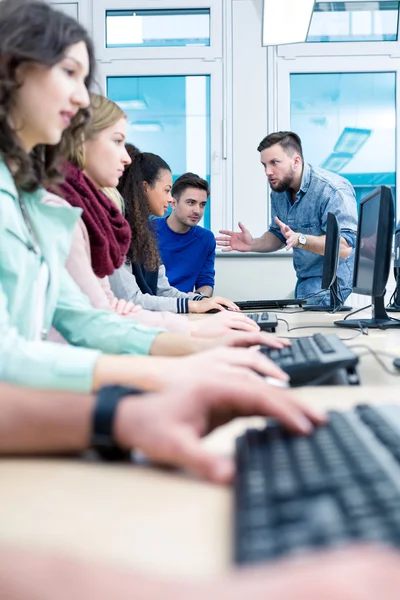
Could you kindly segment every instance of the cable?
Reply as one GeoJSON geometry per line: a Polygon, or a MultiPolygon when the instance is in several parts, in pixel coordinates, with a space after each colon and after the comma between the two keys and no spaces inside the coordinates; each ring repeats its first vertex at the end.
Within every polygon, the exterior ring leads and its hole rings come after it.
{"type": "Polygon", "coordinates": [[[278,323],[280,321],[285,323],[286,324],[287,332],[291,331],[290,330],[289,324],[288,323],[285,319],[279,318],[277,319],[278,323]]]}
{"type": "MultiPolygon", "coordinates": [[[[300,329],[312,329],[319,328],[338,329],[333,325],[326,325],[314,326],[316,325],[301,326],[290,328],[288,322],[284,319],[278,318],[277,320],[286,323],[287,332],[289,332],[300,329]]],[[[349,338],[338,338],[342,341],[348,341],[352,340],[356,338],[361,334],[368,335],[361,326],[357,327],[353,327],[349,328],[357,331],[357,335],[353,336],[349,338]]],[[[293,337],[280,335],[278,336],[284,339],[295,339],[293,337]]]]}
{"type": "Polygon", "coordinates": [[[392,307],[391,306],[392,302],[394,299],[396,293],[396,289],[395,289],[392,294],[387,305],[386,304],[386,308],[392,307]]]}
{"type": "MultiPolygon", "coordinates": [[[[304,311],[303,310],[295,311],[287,311],[283,309],[277,310],[273,309],[272,308],[273,312],[283,314],[298,314],[303,313],[304,315],[304,311]]],[[[257,311],[260,312],[264,312],[262,311],[257,311]]]]}
{"type": "Polygon", "coordinates": [[[332,293],[337,303],[337,305],[333,310],[329,311],[332,314],[336,313],[344,304],[344,301],[343,294],[340,287],[338,289],[338,295],[336,292],[333,287],[331,289],[332,293]]]}
{"type": "MultiPolygon", "coordinates": [[[[358,348],[362,348],[366,350],[373,356],[383,369],[387,373],[393,376],[400,376],[400,372],[390,370],[380,358],[379,354],[380,355],[386,356],[391,358],[395,358],[399,355],[395,354],[391,354],[387,352],[383,351],[376,351],[365,345],[358,344],[348,347],[351,349],[358,348]]],[[[366,356],[366,354],[360,356],[366,356]]]]}
{"type": "MultiPolygon", "coordinates": [[[[345,316],[343,320],[347,320],[349,317],[362,311],[371,307],[372,307],[372,303],[361,308],[351,312],[345,316]]],[[[391,321],[400,322],[400,319],[395,318],[393,317],[389,317],[388,315],[388,319],[391,321]]],[[[378,329],[385,329],[385,327],[379,327],[378,325],[378,329]]]]}
{"type": "Polygon", "coordinates": [[[343,320],[346,320],[351,316],[369,308],[373,305],[371,304],[370,304],[351,312],[345,316],[343,320]]]}

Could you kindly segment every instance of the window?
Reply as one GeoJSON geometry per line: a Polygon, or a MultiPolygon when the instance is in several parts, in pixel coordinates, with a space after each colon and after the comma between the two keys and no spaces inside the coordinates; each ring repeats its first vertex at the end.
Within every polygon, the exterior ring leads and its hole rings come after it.
{"type": "Polygon", "coordinates": [[[334,72],[329,73],[290,73],[290,127],[302,137],[305,159],[312,164],[338,173],[349,180],[355,188],[358,201],[378,185],[384,184],[390,186],[395,198],[396,173],[396,72],[334,72]]]}
{"type": "Polygon", "coordinates": [[[202,9],[146,10],[128,10],[122,11],[106,10],[106,47],[111,48],[131,47],[200,46],[210,46],[210,9],[204,8],[202,9]]]}
{"type": "MultiPolygon", "coordinates": [[[[134,144],[142,151],[157,153],[170,165],[174,180],[184,172],[191,171],[210,181],[210,75],[173,75],[169,76],[115,76],[107,77],[107,96],[118,104],[128,116],[128,141],[134,144]]],[[[210,199],[204,217],[204,226],[210,228],[210,199]]]]}
{"type": "Polygon", "coordinates": [[[50,3],[50,4],[54,9],[59,10],[63,12],[69,16],[77,20],[78,20],[78,4],[77,2],[73,3],[63,3],[57,2],[55,3],[50,3]]]}
{"type": "Polygon", "coordinates": [[[397,41],[399,9],[399,1],[356,1],[346,2],[316,2],[308,35],[307,42],[329,42],[392,41],[397,41]]]}
{"type": "Polygon", "coordinates": [[[198,0],[194,3],[176,0],[119,0],[117,5],[109,0],[97,0],[92,3],[93,33],[97,58],[101,60],[146,59],[157,59],[161,60],[183,58],[196,58],[200,60],[222,58],[222,0],[198,0]]]}

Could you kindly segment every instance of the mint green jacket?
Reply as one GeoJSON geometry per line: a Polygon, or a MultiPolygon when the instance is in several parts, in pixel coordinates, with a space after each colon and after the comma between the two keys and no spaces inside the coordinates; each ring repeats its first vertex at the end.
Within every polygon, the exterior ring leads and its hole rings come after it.
{"type": "Polygon", "coordinates": [[[45,303],[44,329],[48,332],[52,325],[71,345],[56,344],[51,342],[34,340],[37,307],[34,301],[34,291],[41,261],[40,254],[34,251],[34,242],[20,210],[17,190],[10,172],[0,158],[0,380],[31,387],[74,390],[83,392],[90,391],[92,387],[94,365],[101,353],[116,354],[148,354],[155,337],[162,330],[149,328],[127,319],[123,319],[111,311],[94,309],[87,298],[80,290],[64,267],[70,248],[73,231],[81,211],[70,207],[55,207],[40,202],[46,192],[43,188],[33,193],[20,192],[20,197],[25,207],[43,256],[49,268],[50,276],[45,303]]]}

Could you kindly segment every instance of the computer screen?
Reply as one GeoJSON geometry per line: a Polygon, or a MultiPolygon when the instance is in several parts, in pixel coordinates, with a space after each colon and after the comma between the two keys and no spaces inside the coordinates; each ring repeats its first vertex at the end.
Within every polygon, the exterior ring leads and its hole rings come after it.
{"type": "Polygon", "coordinates": [[[384,296],[390,268],[394,227],[394,203],[390,188],[386,186],[380,186],[361,201],[360,206],[353,279],[353,292],[360,294],[371,296],[372,319],[366,319],[346,320],[335,322],[336,325],[347,327],[357,327],[361,324],[370,327],[384,328],[400,326],[400,321],[388,317],[384,304],[384,296]]]}
{"type": "Polygon", "coordinates": [[[358,230],[358,241],[356,251],[356,257],[353,280],[353,291],[362,294],[369,295],[373,294],[374,275],[376,262],[377,251],[377,240],[379,217],[381,202],[381,192],[379,187],[361,203],[358,230]]]}

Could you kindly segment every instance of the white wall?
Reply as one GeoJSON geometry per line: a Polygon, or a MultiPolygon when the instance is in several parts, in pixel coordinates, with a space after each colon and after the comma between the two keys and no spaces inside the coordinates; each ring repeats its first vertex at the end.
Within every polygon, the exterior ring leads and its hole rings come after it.
{"type": "Polygon", "coordinates": [[[261,46],[261,18],[262,0],[232,0],[233,33],[233,78],[232,93],[233,115],[233,187],[234,211],[233,215],[234,227],[237,227],[237,221],[242,221],[254,236],[261,235],[268,227],[268,189],[267,180],[260,162],[260,156],[257,148],[260,142],[267,133],[267,95],[266,76],[267,70],[266,49],[261,46]]]}

